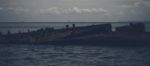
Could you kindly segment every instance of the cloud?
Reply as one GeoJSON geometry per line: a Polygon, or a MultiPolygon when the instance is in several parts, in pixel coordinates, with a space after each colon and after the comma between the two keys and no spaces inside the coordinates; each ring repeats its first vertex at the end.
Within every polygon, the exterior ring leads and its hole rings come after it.
{"type": "Polygon", "coordinates": [[[18,13],[16,12],[21,13],[26,13],[41,14],[58,14],[56,15],[63,14],[67,14],[74,13],[78,14],[87,13],[85,14],[90,13],[107,13],[108,11],[102,8],[82,8],[76,7],[68,8],[54,7],[42,9],[43,8],[35,9],[31,9],[19,7],[6,7],[5,9],[1,8],[0,9],[1,11],[2,9],[5,10],[14,12],[18,13]]]}
{"type": "Polygon", "coordinates": [[[142,5],[150,7],[150,0],[138,0],[134,2],[134,6],[141,6],[142,5]]]}
{"type": "Polygon", "coordinates": [[[36,12],[43,13],[47,13],[58,14],[62,14],[75,13],[81,14],[82,13],[96,13],[101,12],[105,13],[108,11],[102,8],[81,8],[77,7],[69,8],[63,8],[53,7],[51,8],[45,9],[41,9],[38,11],[36,12]]]}
{"type": "Polygon", "coordinates": [[[2,10],[4,9],[0,7],[0,10],[2,10]]]}
{"type": "Polygon", "coordinates": [[[150,0],[143,0],[142,3],[143,3],[147,6],[150,7],[150,0]]]}
{"type": "Polygon", "coordinates": [[[141,1],[134,1],[134,2],[131,0],[132,2],[132,4],[124,4],[119,7],[126,8],[133,8],[140,7],[141,3],[142,5],[141,1]]]}
{"type": "Polygon", "coordinates": [[[150,7],[150,0],[128,0],[126,1],[127,3],[122,4],[121,7],[126,8],[137,8],[150,7]]]}
{"type": "Polygon", "coordinates": [[[8,7],[4,9],[7,10],[17,12],[29,12],[30,10],[30,9],[19,7],[8,7]]]}
{"type": "Polygon", "coordinates": [[[83,9],[76,7],[73,8],[69,11],[73,11],[78,13],[87,12],[89,13],[94,12],[106,12],[108,11],[102,8],[95,8],[87,9],[83,9]]]}

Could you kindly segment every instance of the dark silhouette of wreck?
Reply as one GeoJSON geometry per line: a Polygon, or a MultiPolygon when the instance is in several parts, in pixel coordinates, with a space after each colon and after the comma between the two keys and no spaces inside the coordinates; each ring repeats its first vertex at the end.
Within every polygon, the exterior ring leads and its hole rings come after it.
{"type": "Polygon", "coordinates": [[[49,27],[38,29],[40,30],[32,31],[28,30],[28,32],[21,32],[13,34],[12,35],[10,31],[5,35],[2,35],[0,32],[0,44],[47,44],[64,45],[149,45],[150,43],[150,36],[149,32],[146,32],[145,29],[145,24],[143,23],[130,23],[129,25],[118,27],[116,27],[116,31],[112,31],[112,25],[108,23],[109,24],[102,24],[96,25],[84,26],[78,27],[74,24],[72,24],[71,28],[69,25],[65,25],[65,28],[59,29],[54,29],[53,27],[49,27]]]}
{"type": "Polygon", "coordinates": [[[118,27],[116,28],[116,32],[127,33],[132,33],[136,34],[139,33],[144,33],[145,31],[145,24],[143,23],[130,23],[129,26],[124,26],[118,27]]]}

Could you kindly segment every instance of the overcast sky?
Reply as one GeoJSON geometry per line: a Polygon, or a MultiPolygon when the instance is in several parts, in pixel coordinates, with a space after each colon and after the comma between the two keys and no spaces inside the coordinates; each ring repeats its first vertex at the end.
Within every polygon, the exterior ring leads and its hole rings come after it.
{"type": "Polygon", "coordinates": [[[113,22],[118,21],[150,21],[150,0],[0,0],[0,22],[61,22],[59,21],[64,22],[100,22],[109,21],[113,22]]]}

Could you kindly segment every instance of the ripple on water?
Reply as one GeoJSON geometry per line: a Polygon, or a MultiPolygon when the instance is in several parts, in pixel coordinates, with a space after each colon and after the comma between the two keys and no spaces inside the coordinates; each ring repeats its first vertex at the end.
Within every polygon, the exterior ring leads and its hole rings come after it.
{"type": "Polygon", "coordinates": [[[138,48],[132,47],[113,47],[87,46],[63,46],[45,45],[11,45],[9,46],[0,46],[0,66],[38,66],[149,66],[150,58],[150,48],[148,47],[136,47],[138,48]]]}

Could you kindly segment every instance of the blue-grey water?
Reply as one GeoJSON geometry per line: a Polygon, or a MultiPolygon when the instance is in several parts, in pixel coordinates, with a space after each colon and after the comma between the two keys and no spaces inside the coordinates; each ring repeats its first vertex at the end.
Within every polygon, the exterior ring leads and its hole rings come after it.
{"type": "Polygon", "coordinates": [[[116,47],[98,46],[64,46],[46,45],[0,45],[0,66],[150,66],[150,47],[116,47]]]}
{"type": "MultiPolygon", "coordinates": [[[[72,27],[72,24],[76,24],[76,26],[84,26],[98,24],[108,23],[106,22],[0,22],[0,32],[1,32],[5,34],[9,31],[7,30],[11,31],[11,33],[23,32],[27,32],[28,30],[33,31],[35,31],[41,28],[50,27],[55,27],[53,28],[57,29],[65,28],[65,25],[70,25],[68,26],[72,27]]],[[[110,22],[112,25],[112,30],[115,30],[115,27],[126,25],[128,25],[128,22],[110,22]]],[[[149,22],[145,22],[146,27],[146,31],[150,31],[150,23],[149,22]]]]}

